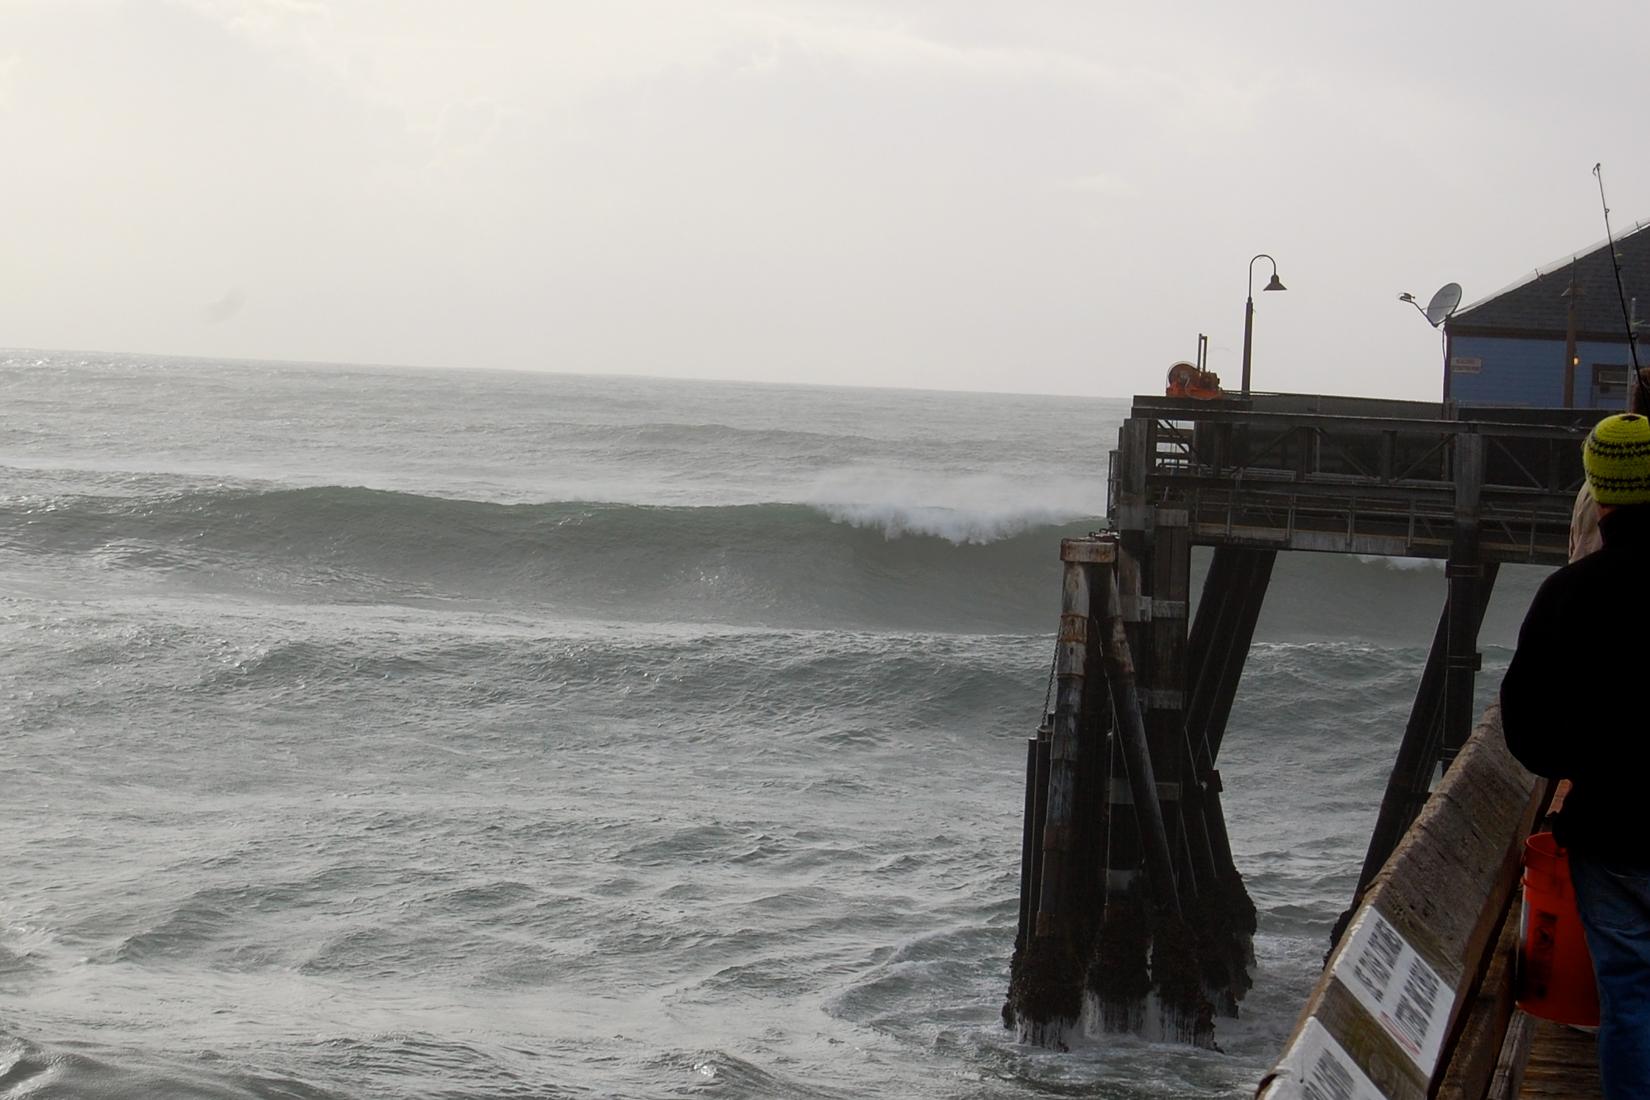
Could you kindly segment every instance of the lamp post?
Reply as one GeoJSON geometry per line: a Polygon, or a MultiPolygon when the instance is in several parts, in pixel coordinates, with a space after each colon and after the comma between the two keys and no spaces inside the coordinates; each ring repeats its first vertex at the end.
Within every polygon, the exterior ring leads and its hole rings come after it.
{"type": "Polygon", "coordinates": [[[1278,278],[1276,261],[1268,254],[1256,254],[1249,263],[1248,288],[1245,319],[1242,364],[1241,393],[1244,398],[1250,397],[1251,387],[1251,366],[1252,324],[1254,311],[1253,292],[1253,267],[1256,260],[1267,259],[1272,264],[1272,274],[1270,280],[1262,291],[1282,291],[1287,289],[1278,278]]]}

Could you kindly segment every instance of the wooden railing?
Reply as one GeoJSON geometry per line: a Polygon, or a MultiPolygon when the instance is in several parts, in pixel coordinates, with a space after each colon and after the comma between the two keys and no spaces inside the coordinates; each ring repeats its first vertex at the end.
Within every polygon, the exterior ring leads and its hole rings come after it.
{"type": "Polygon", "coordinates": [[[1145,498],[1189,508],[1193,543],[1448,558],[1463,521],[1478,524],[1479,560],[1557,564],[1565,560],[1571,505],[1581,483],[1580,442],[1598,414],[1590,410],[1451,410],[1439,405],[1303,395],[1259,395],[1249,402],[1136,397],[1124,445],[1139,447],[1145,498]]]}
{"type": "Polygon", "coordinates": [[[1512,941],[1506,923],[1518,924],[1510,903],[1517,885],[1522,846],[1550,792],[1550,784],[1526,772],[1505,749],[1498,708],[1492,707],[1364,896],[1347,931],[1332,954],[1276,1066],[1262,1081],[1257,1094],[1263,1100],[1345,1096],[1416,1100],[1431,1096],[1478,1100],[1486,1095],[1513,1009],[1504,956],[1512,941]]]}

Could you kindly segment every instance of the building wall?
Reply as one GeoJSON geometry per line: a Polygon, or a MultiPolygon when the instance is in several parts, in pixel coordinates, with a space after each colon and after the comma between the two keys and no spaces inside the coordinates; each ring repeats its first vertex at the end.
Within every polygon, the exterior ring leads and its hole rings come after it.
{"type": "MultiPolygon", "coordinates": [[[[1533,407],[1563,407],[1564,398],[1565,341],[1451,334],[1448,373],[1445,380],[1445,397],[1464,404],[1533,407]]],[[[1623,408],[1629,352],[1624,342],[1580,341],[1577,345],[1578,360],[1572,405],[1576,407],[1623,408]],[[1600,373],[1605,377],[1603,386],[1594,383],[1600,373]]]]}

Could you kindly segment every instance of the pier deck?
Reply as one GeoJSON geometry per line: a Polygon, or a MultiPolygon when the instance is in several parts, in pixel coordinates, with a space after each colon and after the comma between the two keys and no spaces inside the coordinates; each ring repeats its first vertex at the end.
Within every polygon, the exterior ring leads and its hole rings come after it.
{"type": "Polygon", "coordinates": [[[1528,1053],[1523,1066],[1517,1100],[1597,1100],[1602,1096],[1597,1067],[1597,1049],[1593,1034],[1544,1020],[1532,1020],[1528,1053]]]}

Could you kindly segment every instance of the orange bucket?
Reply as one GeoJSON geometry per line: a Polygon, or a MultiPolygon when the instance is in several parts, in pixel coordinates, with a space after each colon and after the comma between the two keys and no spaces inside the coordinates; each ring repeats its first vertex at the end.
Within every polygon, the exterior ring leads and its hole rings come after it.
{"type": "Polygon", "coordinates": [[[1537,833],[1526,841],[1517,977],[1517,1006],[1532,1015],[1570,1025],[1593,1026],[1599,1023],[1599,1008],[1593,968],[1571,883],[1568,856],[1550,833],[1537,833]]]}

